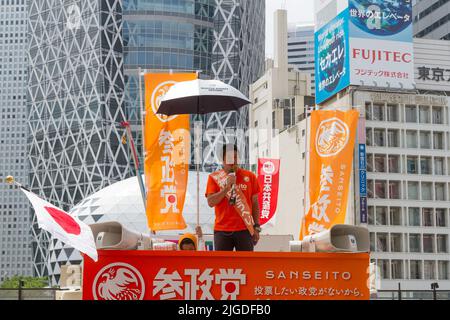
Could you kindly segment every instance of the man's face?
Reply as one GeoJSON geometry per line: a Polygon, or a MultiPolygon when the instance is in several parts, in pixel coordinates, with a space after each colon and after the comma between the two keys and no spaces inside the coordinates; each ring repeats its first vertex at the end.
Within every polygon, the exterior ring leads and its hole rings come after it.
{"type": "Polygon", "coordinates": [[[223,164],[225,171],[229,172],[232,168],[235,169],[236,169],[238,161],[238,156],[236,151],[230,150],[231,151],[227,151],[224,155],[223,164]]]}
{"type": "Polygon", "coordinates": [[[184,244],[181,246],[181,250],[186,251],[194,251],[196,250],[194,244],[190,243],[186,243],[188,244],[184,244]]]}

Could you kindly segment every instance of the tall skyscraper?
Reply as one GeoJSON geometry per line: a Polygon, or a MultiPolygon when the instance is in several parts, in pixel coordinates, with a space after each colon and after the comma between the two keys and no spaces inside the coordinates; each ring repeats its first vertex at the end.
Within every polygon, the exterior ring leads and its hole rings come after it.
{"type": "MultiPolygon", "coordinates": [[[[28,159],[30,163],[30,174],[29,185],[32,191],[59,207],[67,210],[90,194],[112,183],[126,178],[130,173],[130,165],[126,148],[121,142],[123,131],[119,123],[125,119],[124,102],[123,45],[122,32],[122,4],[120,0],[89,0],[67,1],[44,0],[30,1],[29,12],[29,39],[28,58],[29,62],[28,103],[29,114],[28,159]]],[[[35,274],[40,276],[48,274],[46,262],[50,237],[39,229],[33,219],[33,255],[35,274]]]]}
{"type": "Polygon", "coordinates": [[[303,73],[309,73],[311,76],[311,86],[312,92],[315,92],[315,49],[314,36],[315,26],[310,24],[308,25],[290,25],[288,31],[288,64],[297,66],[297,69],[303,73]]]}
{"type": "MultiPolygon", "coordinates": [[[[119,122],[129,120],[140,152],[142,143],[139,92],[139,68],[148,71],[201,71],[201,77],[222,79],[248,94],[248,87],[264,67],[264,24],[265,10],[264,1],[181,0],[175,3],[159,0],[146,1],[128,0],[62,0],[54,1],[46,0],[30,4],[30,36],[29,57],[30,61],[29,102],[30,140],[29,138],[30,182],[31,189],[56,205],[68,210],[82,199],[109,184],[135,174],[129,162],[129,150],[119,142],[123,132],[119,122]]],[[[48,235],[34,228],[34,272],[39,275],[59,274],[59,261],[66,261],[74,251],[53,240],[51,244],[48,235]],[[49,245],[55,257],[48,258],[49,245]]],[[[215,149],[227,127],[247,129],[247,109],[240,113],[209,115],[207,128],[219,133],[212,143],[215,149]]],[[[58,282],[58,277],[52,277],[52,283],[58,282]]],[[[212,151],[210,159],[217,161],[212,151]]]]}
{"type": "MultiPolygon", "coordinates": [[[[265,1],[259,0],[216,0],[216,11],[214,15],[214,38],[212,71],[215,78],[223,81],[235,87],[248,96],[250,85],[264,73],[265,49],[265,1]]],[[[247,163],[249,155],[248,144],[248,138],[243,135],[244,131],[249,128],[249,111],[248,106],[243,108],[239,112],[217,113],[206,116],[206,130],[205,137],[207,141],[203,154],[204,158],[203,169],[209,171],[217,169],[221,160],[217,158],[217,150],[223,142],[229,142],[237,131],[238,137],[236,141],[239,147],[241,161],[247,163]]]]}
{"type": "Polygon", "coordinates": [[[450,40],[450,1],[446,0],[417,0],[413,7],[414,25],[414,37],[441,40],[450,40]]]}
{"type": "MultiPolygon", "coordinates": [[[[27,107],[26,103],[27,59],[27,0],[0,0],[0,182],[8,175],[12,175],[23,184],[28,184],[28,167],[26,154],[27,137],[27,107]]],[[[17,274],[24,275],[32,275],[31,246],[30,226],[31,222],[28,201],[21,191],[4,183],[0,183],[0,282],[17,274]]]]}

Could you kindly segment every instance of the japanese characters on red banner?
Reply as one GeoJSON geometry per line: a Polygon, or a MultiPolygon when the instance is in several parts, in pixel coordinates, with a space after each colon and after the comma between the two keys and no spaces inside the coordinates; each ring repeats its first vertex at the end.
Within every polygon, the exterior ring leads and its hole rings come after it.
{"type": "Polygon", "coordinates": [[[95,263],[90,259],[85,259],[83,279],[83,300],[255,300],[259,299],[288,300],[369,300],[368,278],[369,254],[348,254],[318,253],[313,255],[304,253],[222,252],[173,252],[151,251],[109,251],[101,250],[99,262],[95,263]]]}
{"type": "Polygon", "coordinates": [[[276,222],[276,213],[278,197],[279,183],[279,179],[280,159],[258,159],[258,179],[261,190],[258,200],[259,200],[260,216],[260,226],[265,227],[274,226],[276,222]]]}

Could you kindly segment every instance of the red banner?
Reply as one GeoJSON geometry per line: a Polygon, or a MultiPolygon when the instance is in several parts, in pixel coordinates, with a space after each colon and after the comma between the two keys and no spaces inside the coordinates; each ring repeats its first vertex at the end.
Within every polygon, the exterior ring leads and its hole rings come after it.
{"type": "Polygon", "coordinates": [[[327,253],[240,252],[134,251],[113,251],[99,250],[99,260],[96,264],[89,258],[85,257],[83,275],[83,300],[264,300],[369,300],[368,282],[369,278],[369,254],[327,253]]]}
{"type": "Polygon", "coordinates": [[[265,227],[274,226],[276,221],[276,217],[275,215],[277,207],[279,184],[279,179],[280,159],[258,159],[258,179],[261,190],[258,200],[259,200],[260,216],[260,225],[265,227]]]}

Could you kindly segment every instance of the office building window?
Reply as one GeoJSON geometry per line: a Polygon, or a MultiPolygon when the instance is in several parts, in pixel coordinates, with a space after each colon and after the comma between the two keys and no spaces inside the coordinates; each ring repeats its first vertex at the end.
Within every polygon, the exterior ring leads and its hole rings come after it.
{"type": "Polygon", "coordinates": [[[375,183],[375,198],[381,199],[385,199],[387,198],[386,187],[387,182],[385,181],[376,180],[375,183]]]}
{"type": "Polygon", "coordinates": [[[374,207],[370,206],[368,208],[368,224],[370,225],[374,225],[375,223],[375,212],[374,207]]]}
{"type": "Polygon", "coordinates": [[[426,200],[427,201],[429,200],[433,200],[432,193],[432,183],[426,182],[422,182],[421,186],[422,200],[426,200]]]}
{"type": "Polygon", "coordinates": [[[410,279],[413,280],[418,279],[422,279],[422,261],[418,260],[410,260],[410,264],[409,262],[410,268],[410,279]]]}
{"type": "Polygon", "coordinates": [[[421,131],[420,134],[420,148],[425,149],[431,149],[431,132],[427,131],[421,131]]]}
{"type": "Polygon", "coordinates": [[[417,148],[417,133],[416,131],[412,131],[408,130],[409,131],[406,131],[407,148],[417,148]]]}
{"type": "Polygon", "coordinates": [[[418,253],[421,252],[420,238],[420,234],[409,234],[409,251],[418,253]]]}
{"type": "Polygon", "coordinates": [[[421,157],[420,160],[421,174],[431,174],[431,158],[429,157],[421,157]]]}
{"type": "Polygon", "coordinates": [[[388,146],[391,147],[400,147],[400,145],[399,140],[400,142],[399,135],[399,130],[393,130],[389,129],[388,132],[388,146]]]}
{"type": "Polygon", "coordinates": [[[415,106],[406,106],[405,110],[406,112],[406,122],[413,123],[417,123],[417,107],[415,106]]]}
{"type": "Polygon", "coordinates": [[[436,278],[435,271],[435,261],[424,261],[424,279],[427,280],[433,280],[436,278]]]}
{"type": "Polygon", "coordinates": [[[373,140],[372,133],[372,129],[368,128],[366,128],[366,145],[369,146],[373,146],[373,140]]]}
{"type": "Polygon", "coordinates": [[[401,252],[403,251],[402,244],[402,234],[398,233],[392,233],[390,238],[391,240],[391,252],[401,252]]]}
{"type": "Polygon", "coordinates": [[[401,187],[400,181],[389,181],[389,199],[401,199],[400,191],[401,187]]]}
{"type": "Polygon", "coordinates": [[[438,261],[438,272],[439,280],[449,280],[449,261],[438,261]]]}
{"type": "Polygon", "coordinates": [[[431,208],[423,208],[422,211],[422,225],[426,227],[430,227],[434,226],[433,211],[433,209],[431,208]]]}
{"type": "Polygon", "coordinates": [[[385,130],[383,129],[374,129],[374,146],[384,147],[385,145],[385,130]]]}
{"type": "Polygon", "coordinates": [[[392,122],[397,121],[399,120],[398,115],[398,105],[394,105],[388,104],[387,107],[387,120],[392,122]]]}
{"type": "Polygon", "coordinates": [[[390,273],[389,260],[384,260],[380,259],[379,261],[378,259],[378,264],[377,264],[380,271],[381,280],[382,279],[390,279],[390,273]]]}
{"type": "Polygon", "coordinates": [[[444,175],[444,158],[443,158],[438,157],[434,158],[434,174],[437,175],[444,175]]]}
{"type": "Polygon", "coordinates": [[[444,124],[443,118],[444,120],[443,113],[443,109],[442,107],[438,107],[434,106],[433,109],[433,124],[444,124]]]}
{"type": "Polygon", "coordinates": [[[409,208],[408,211],[408,225],[411,226],[419,226],[421,225],[420,220],[421,222],[420,213],[420,209],[418,208],[409,208]]]}
{"type": "Polygon", "coordinates": [[[446,209],[440,208],[442,209],[437,208],[439,209],[435,209],[436,215],[436,226],[439,227],[446,227],[447,225],[447,221],[446,216],[447,214],[446,209]]]}
{"type": "Polygon", "coordinates": [[[373,110],[372,119],[375,121],[383,121],[385,120],[384,109],[384,104],[373,104],[373,110]]]}
{"type": "Polygon", "coordinates": [[[448,235],[444,235],[441,234],[437,235],[437,253],[448,253],[448,235]]]}
{"type": "Polygon", "coordinates": [[[373,180],[367,180],[367,188],[368,198],[374,198],[375,194],[374,196],[374,191],[373,180]]]}
{"type": "Polygon", "coordinates": [[[446,199],[446,194],[445,190],[446,186],[445,183],[435,183],[435,200],[438,201],[445,201],[446,199]]]}
{"type": "Polygon", "coordinates": [[[444,148],[444,142],[443,133],[441,132],[434,132],[433,137],[433,148],[437,150],[443,150],[444,148]]]}
{"type": "Polygon", "coordinates": [[[377,236],[377,251],[380,252],[387,252],[389,251],[388,244],[388,234],[386,233],[378,233],[377,236]]]}
{"type": "Polygon", "coordinates": [[[403,261],[401,260],[391,260],[391,268],[392,274],[391,272],[392,278],[393,279],[403,279],[403,261]]]}
{"type": "Polygon", "coordinates": [[[370,239],[370,250],[371,252],[375,252],[375,234],[371,232],[369,235],[370,239]]]}
{"type": "Polygon", "coordinates": [[[370,121],[371,119],[372,121],[372,106],[370,102],[369,102],[365,104],[365,109],[366,113],[365,111],[366,120],[370,121]]]}
{"type": "Polygon", "coordinates": [[[383,172],[381,173],[387,172],[386,169],[386,156],[384,155],[374,155],[375,164],[375,168],[374,172],[383,172]]]}
{"type": "Polygon", "coordinates": [[[369,172],[373,172],[374,167],[373,164],[373,154],[367,154],[366,163],[368,173],[369,172]]]}
{"type": "Polygon", "coordinates": [[[408,199],[411,200],[419,200],[419,189],[418,182],[408,182],[408,199]]]}
{"type": "Polygon", "coordinates": [[[433,253],[435,252],[434,247],[434,235],[432,234],[424,234],[423,237],[423,252],[426,253],[433,253]]]}
{"type": "Polygon", "coordinates": [[[376,225],[386,225],[388,224],[387,215],[387,207],[376,207],[376,225]]]}
{"type": "Polygon", "coordinates": [[[420,123],[425,124],[430,123],[430,107],[428,106],[420,106],[419,109],[419,119],[420,123]]]}
{"type": "Polygon", "coordinates": [[[399,207],[390,207],[390,225],[393,226],[401,226],[402,224],[402,209],[399,207]]]}
{"type": "Polygon", "coordinates": [[[389,169],[389,173],[400,173],[400,165],[399,160],[400,162],[400,157],[397,155],[389,155],[388,157],[389,169]]]}

